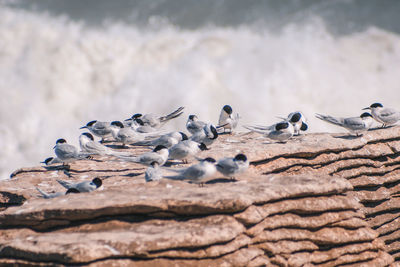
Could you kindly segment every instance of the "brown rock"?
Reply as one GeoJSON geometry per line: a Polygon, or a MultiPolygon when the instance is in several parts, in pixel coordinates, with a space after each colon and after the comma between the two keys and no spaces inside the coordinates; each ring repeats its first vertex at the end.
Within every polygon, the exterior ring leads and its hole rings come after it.
{"type": "Polygon", "coordinates": [[[235,216],[238,220],[247,225],[250,225],[258,223],[265,218],[273,214],[285,212],[288,212],[300,214],[309,214],[334,210],[355,210],[360,207],[360,204],[354,199],[344,196],[337,196],[305,198],[287,200],[261,206],[251,206],[243,212],[236,214],[235,216]]]}

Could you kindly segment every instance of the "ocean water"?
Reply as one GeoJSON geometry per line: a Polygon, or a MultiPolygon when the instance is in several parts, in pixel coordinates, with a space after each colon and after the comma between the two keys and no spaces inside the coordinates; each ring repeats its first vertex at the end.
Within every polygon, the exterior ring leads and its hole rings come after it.
{"type": "Polygon", "coordinates": [[[185,113],[181,118],[167,124],[167,129],[183,130],[188,114],[197,114],[200,119],[216,123],[222,106],[229,103],[242,117],[241,123],[271,124],[277,121],[276,116],[284,116],[295,110],[302,110],[308,118],[311,132],[341,132],[344,131],[314,118],[315,112],[339,116],[359,116],[362,109],[375,102],[400,109],[400,1],[299,1],[177,1],[3,1],[0,5],[0,178],[5,180],[15,168],[38,165],[44,158],[53,155],[53,147],[57,138],[65,138],[71,144],[78,145],[79,128],[91,120],[109,121],[126,119],[136,112],[165,114],[180,106],[186,106],[185,113]]]}

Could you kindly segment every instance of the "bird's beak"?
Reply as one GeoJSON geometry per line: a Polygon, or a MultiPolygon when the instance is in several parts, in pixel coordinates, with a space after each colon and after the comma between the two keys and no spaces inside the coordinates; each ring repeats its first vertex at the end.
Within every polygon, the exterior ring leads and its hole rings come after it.
{"type": "Polygon", "coordinates": [[[133,119],[131,118],[127,118],[129,119],[125,119],[124,121],[129,121],[133,119]]]}
{"type": "Polygon", "coordinates": [[[79,129],[83,129],[88,127],[86,126],[82,126],[84,127],[80,127],[79,129]]]}
{"type": "Polygon", "coordinates": [[[55,149],[56,145],[52,148],[55,149]]]}
{"type": "Polygon", "coordinates": [[[372,108],[369,107],[365,107],[367,108],[363,108],[362,110],[370,110],[372,108]]]}

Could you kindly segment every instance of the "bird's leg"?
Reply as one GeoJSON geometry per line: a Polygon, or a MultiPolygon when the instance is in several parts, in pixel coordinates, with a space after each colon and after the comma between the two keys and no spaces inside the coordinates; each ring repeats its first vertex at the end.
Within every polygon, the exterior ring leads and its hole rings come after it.
{"type": "Polygon", "coordinates": [[[184,164],[188,164],[188,163],[187,159],[182,159],[182,163],[184,164]]]}

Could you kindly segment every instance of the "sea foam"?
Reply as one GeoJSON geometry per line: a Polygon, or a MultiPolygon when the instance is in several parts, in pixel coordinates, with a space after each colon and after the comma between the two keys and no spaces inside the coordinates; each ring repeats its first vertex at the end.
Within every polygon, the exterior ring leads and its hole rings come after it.
{"type": "Polygon", "coordinates": [[[183,129],[188,114],[197,114],[200,119],[216,123],[222,106],[229,103],[241,116],[241,123],[271,124],[277,121],[276,116],[284,116],[292,111],[302,110],[308,118],[311,132],[325,131],[337,132],[342,130],[318,120],[314,116],[315,112],[337,116],[358,116],[363,108],[376,101],[400,109],[400,35],[374,27],[347,35],[335,36],[328,31],[322,19],[315,17],[302,25],[288,24],[278,33],[250,26],[226,27],[211,26],[193,30],[185,30],[168,24],[152,29],[114,22],[95,28],[67,18],[4,7],[0,11],[0,159],[0,178],[7,178],[11,171],[19,167],[38,165],[40,160],[53,155],[52,147],[58,138],[64,138],[73,145],[78,145],[79,128],[91,120],[109,121],[126,119],[136,112],[165,114],[180,106],[186,106],[185,113],[181,118],[167,124],[167,129],[183,129]]]}

